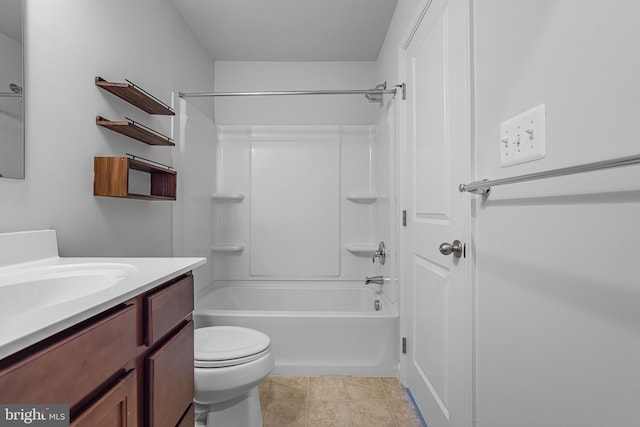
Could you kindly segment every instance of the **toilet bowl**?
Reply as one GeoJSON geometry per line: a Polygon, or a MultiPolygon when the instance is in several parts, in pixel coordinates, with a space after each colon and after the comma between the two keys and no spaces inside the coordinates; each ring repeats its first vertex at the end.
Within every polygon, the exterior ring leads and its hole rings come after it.
{"type": "Polygon", "coordinates": [[[269,336],[259,331],[243,327],[227,326],[213,326],[196,329],[194,340],[195,346],[194,359],[196,420],[198,425],[205,425],[208,427],[231,426],[262,427],[262,416],[257,386],[274,368],[274,360],[271,350],[269,336]]]}

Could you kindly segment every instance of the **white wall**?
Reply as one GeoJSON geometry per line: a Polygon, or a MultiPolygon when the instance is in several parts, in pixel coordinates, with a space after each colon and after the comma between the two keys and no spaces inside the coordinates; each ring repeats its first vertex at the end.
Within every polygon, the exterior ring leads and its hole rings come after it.
{"type": "MultiPolygon", "coordinates": [[[[311,95],[306,96],[232,97],[216,98],[216,123],[227,125],[369,125],[375,122],[380,108],[377,103],[370,103],[361,95],[311,95]]],[[[216,61],[215,90],[221,92],[311,90],[356,89],[364,89],[373,88],[377,83],[375,62],[257,62],[216,61]]]]}
{"type": "MultiPolygon", "coordinates": [[[[477,276],[477,416],[481,426],[636,426],[640,417],[640,325],[638,268],[640,229],[636,220],[640,217],[640,174],[638,166],[495,188],[486,203],[475,197],[477,276]]],[[[640,115],[639,96],[640,57],[636,54],[640,40],[640,30],[635,21],[640,11],[638,2],[616,2],[605,9],[599,1],[569,1],[486,0],[475,2],[476,124],[476,178],[498,178],[640,153],[634,124],[640,115]],[[541,161],[505,168],[498,167],[499,123],[542,102],[547,106],[547,157],[541,161]]]]}
{"type": "MultiPolygon", "coordinates": [[[[23,144],[23,100],[18,97],[0,97],[0,176],[16,178],[23,176],[24,153],[23,144]]],[[[0,92],[11,94],[10,85],[15,84],[23,87],[22,60],[22,44],[0,33],[0,88],[0,92]]]]}
{"type": "MultiPolygon", "coordinates": [[[[172,148],[148,146],[94,125],[97,113],[113,120],[129,116],[165,133],[172,133],[172,118],[152,117],[94,86],[94,77],[98,75],[117,82],[128,78],[166,102],[177,104],[171,94],[186,90],[209,90],[213,85],[213,62],[198,45],[171,2],[167,0],[115,0],[107,4],[94,0],[64,0],[53,2],[42,0],[26,0],[25,36],[26,148],[26,180],[0,180],[0,231],[9,231],[54,228],[58,231],[60,253],[64,256],[167,256],[172,252],[172,202],[156,202],[93,197],[93,156],[123,155],[127,152],[165,163],[172,162],[172,148]]],[[[179,139],[176,122],[174,137],[179,139]]]]}
{"type": "MultiPolygon", "coordinates": [[[[476,258],[475,414],[480,427],[568,426],[635,426],[640,416],[640,372],[636,366],[640,356],[640,322],[638,277],[639,241],[640,194],[638,166],[494,188],[487,202],[470,194],[475,232],[469,247],[476,258]]],[[[639,153],[634,126],[638,116],[640,58],[636,54],[640,33],[635,21],[640,9],[636,2],[616,2],[605,9],[600,2],[572,1],[485,0],[474,2],[475,96],[475,177],[493,179],[639,153]],[[499,123],[543,102],[547,107],[547,157],[540,161],[504,168],[499,167],[499,123]]],[[[415,22],[422,0],[400,0],[378,60],[378,79],[395,82],[399,79],[398,50],[415,22]]]]}
{"type": "Polygon", "coordinates": [[[381,81],[386,80],[390,86],[402,83],[400,74],[399,57],[399,52],[402,45],[408,37],[418,19],[418,14],[426,0],[399,0],[397,4],[384,42],[377,60],[377,79],[381,81]]]}

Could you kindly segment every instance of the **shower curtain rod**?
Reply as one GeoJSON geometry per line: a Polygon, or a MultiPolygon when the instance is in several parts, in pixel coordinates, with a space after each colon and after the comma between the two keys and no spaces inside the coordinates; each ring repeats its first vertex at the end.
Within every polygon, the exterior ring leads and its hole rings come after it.
{"type": "Polygon", "coordinates": [[[268,91],[246,92],[213,92],[189,93],[179,92],[179,96],[182,98],[197,97],[213,97],[236,96],[270,96],[293,95],[351,95],[358,94],[371,95],[396,94],[397,89],[392,89],[388,90],[384,89],[366,89],[364,90],[319,90],[297,91],[268,91]]]}

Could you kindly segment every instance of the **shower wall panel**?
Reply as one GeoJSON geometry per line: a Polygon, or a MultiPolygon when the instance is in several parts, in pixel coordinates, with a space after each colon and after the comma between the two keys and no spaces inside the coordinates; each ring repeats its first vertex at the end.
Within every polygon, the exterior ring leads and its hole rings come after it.
{"type": "Polygon", "coordinates": [[[377,193],[377,201],[375,205],[375,230],[376,240],[384,241],[390,253],[384,266],[377,263],[373,266],[375,275],[380,275],[392,279],[383,287],[383,291],[391,301],[395,302],[399,301],[400,293],[399,284],[395,279],[398,275],[398,266],[400,250],[397,237],[400,233],[401,222],[399,216],[402,209],[399,205],[397,194],[398,186],[398,176],[395,168],[398,150],[396,125],[398,102],[398,98],[391,98],[383,107],[382,113],[376,125],[373,155],[375,163],[373,180],[377,193]]]}
{"type": "Polygon", "coordinates": [[[243,200],[218,201],[212,199],[212,261],[214,273],[214,279],[244,277],[248,276],[249,266],[249,260],[246,255],[251,241],[249,231],[251,201],[248,196],[251,186],[251,126],[219,126],[217,128],[219,142],[216,151],[216,162],[215,166],[216,176],[214,193],[221,194],[234,194],[243,196],[243,200]],[[227,248],[231,246],[244,247],[238,251],[216,251],[216,248],[227,248]]]}
{"type": "Polygon", "coordinates": [[[251,229],[250,272],[252,276],[322,277],[339,275],[340,209],[340,144],[338,127],[317,132],[307,132],[276,136],[253,137],[252,144],[251,200],[252,204],[250,225],[251,229]]]}
{"type": "Polygon", "coordinates": [[[213,248],[214,280],[345,280],[363,281],[365,274],[373,273],[371,259],[365,254],[354,254],[345,248],[350,245],[377,246],[375,234],[375,204],[355,203],[347,199],[347,195],[375,193],[373,182],[375,163],[373,147],[375,136],[375,126],[218,126],[218,139],[215,193],[238,196],[233,200],[213,200],[213,248]]]}
{"type": "MultiPolygon", "coordinates": [[[[179,177],[177,181],[179,200],[184,202],[173,204],[173,252],[174,256],[205,257],[210,259],[211,213],[211,203],[210,196],[213,190],[214,182],[214,172],[210,165],[214,158],[217,144],[215,125],[211,119],[193,104],[180,98],[179,109],[183,113],[179,115],[179,140],[178,149],[173,152],[173,165],[179,172],[179,177]]],[[[212,263],[208,263],[197,268],[194,272],[196,291],[210,283],[212,275],[212,263]]]]}

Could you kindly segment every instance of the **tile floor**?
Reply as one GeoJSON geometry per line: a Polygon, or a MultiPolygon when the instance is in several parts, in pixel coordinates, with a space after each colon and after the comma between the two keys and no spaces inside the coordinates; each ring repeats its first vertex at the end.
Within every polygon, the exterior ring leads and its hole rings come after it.
{"type": "Polygon", "coordinates": [[[304,377],[298,376],[269,376],[259,385],[264,427],[424,427],[406,391],[395,377],[359,377],[337,376],[304,377]]]}

